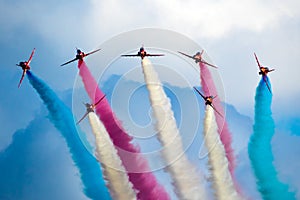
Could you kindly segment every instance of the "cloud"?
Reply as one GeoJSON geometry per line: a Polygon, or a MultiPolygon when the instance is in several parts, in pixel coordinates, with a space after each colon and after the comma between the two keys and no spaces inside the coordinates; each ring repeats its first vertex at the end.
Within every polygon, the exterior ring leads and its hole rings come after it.
{"type": "Polygon", "coordinates": [[[1,178],[0,183],[0,199],[19,199],[21,200],[30,199],[86,199],[82,192],[80,178],[76,175],[78,172],[74,167],[69,155],[68,150],[63,139],[50,123],[45,117],[45,113],[36,116],[25,129],[21,129],[15,132],[12,142],[7,148],[0,153],[0,174],[1,178]]]}
{"type": "Polygon", "coordinates": [[[298,136],[292,135],[289,131],[287,126],[286,128],[279,130],[277,129],[275,134],[276,134],[272,141],[273,147],[273,151],[275,156],[274,163],[279,172],[278,176],[281,181],[285,183],[290,183],[291,185],[290,189],[293,191],[296,191],[297,199],[299,199],[300,197],[300,188],[298,187],[300,184],[300,179],[295,177],[299,176],[298,170],[300,166],[300,162],[298,160],[298,156],[300,152],[299,141],[300,143],[300,137],[298,136]]]}
{"type": "Polygon", "coordinates": [[[234,30],[242,29],[256,32],[260,32],[274,26],[278,26],[282,18],[292,18],[299,17],[298,1],[291,0],[287,3],[278,1],[272,2],[267,2],[246,0],[242,2],[235,0],[205,1],[200,2],[195,0],[183,1],[178,0],[168,1],[161,1],[157,0],[140,2],[115,0],[103,0],[101,1],[92,0],[85,2],[75,1],[71,3],[51,2],[44,3],[36,1],[30,3],[14,2],[1,2],[1,9],[4,17],[0,22],[3,30],[10,30],[17,26],[30,27],[44,36],[49,39],[70,42],[75,38],[82,43],[86,43],[86,40],[99,41],[99,36],[108,36],[140,27],[162,27],[181,32],[197,38],[201,37],[210,38],[220,38],[234,30]]]}
{"type": "Polygon", "coordinates": [[[123,1],[113,0],[114,1],[105,0],[101,1],[91,0],[92,8],[87,18],[92,22],[99,25],[96,29],[106,32],[102,27],[110,27],[108,31],[118,33],[141,26],[147,26],[162,27],[178,31],[197,38],[202,37],[215,39],[223,37],[232,31],[242,29],[254,32],[261,32],[271,27],[278,26],[283,18],[292,18],[299,17],[300,12],[294,7],[300,4],[296,0],[285,3],[279,1],[273,2],[264,2],[257,0],[254,1],[248,0],[241,2],[237,0],[205,1],[200,2],[195,0],[183,1],[178,0],[168,1],[161,1],[157,0],[151,1],[145,1],[142,3],[137,3],[134,1],[123,1]]]}
{"type": "Polygon", "coordinates": [[[1,83],[0,92],[2,96],[0,100],[0,117],[1,123],[0,146],[0,151],[5,147],[11,142],[11,138],[14,132],[20,128],[25,126],[32,120],[40,105],[38,100],[32,90],[27,91],[26,89],[30,87],[27,83],[28,83],[26,78],[23,83],[20,89],[16,88],[21,75],[20,73],[11,74],[12,70],[8,69],[8,71],[0,69],[0,77],[1,83]],[[30,106],[28,105],[30,101],[30,106]]]}
{"type": "Polygon", "coordinates": [[[280,18],[286,15],[285,13],[276,7],[276,4],[265,3],[260,1],[251,1],[249,0],[241,2],[237,0],[224,0],[220,1],[211,1],[207,2],[191,1],[174,1],[171,3],[164,0],[164,4],[160,1],[154,1],[154,5],[159,14],[161,12],[161,21],[163,25],[169,27],[174,30],[185,30],[189,35],[206,37],[207,38],[218,38],[223,37],[231,31],[233,30],[242,29],[249,30],[255,32],[259,32],[271,26],[276,26],[280,18]]]}

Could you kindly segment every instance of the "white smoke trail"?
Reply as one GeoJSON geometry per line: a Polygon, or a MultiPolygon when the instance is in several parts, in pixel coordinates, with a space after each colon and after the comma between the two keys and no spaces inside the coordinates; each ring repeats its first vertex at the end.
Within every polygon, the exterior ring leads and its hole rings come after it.
{"type": "Polygon", "coordinates": [[[218,132],[213,109],[211,106],[207,105],[206,107],[204,123],[204,136],[206,148],[208,149],[209,163],[209,168],[211,172],[211,176],[212,176],[210,180],[212,184],[214,191],[215,199],[222,200],[237,200],[242,199],[238,194],[235,189],[233,181],[228,168],[228,161],[225,154],[225,150],[220,140],[218,132]]]}
{"type": "Polygon", "coordinates": [[[133,189],[132,185],[122,164],[120,159],[117,154],[117,152],[104,126],[97,116],[93,111],[88,114],[90,125],[91,123],[92,130],[96,140],[96,156],[101,164],[102,169],[104,178],[107,180],[107,186],[113,199],[116,200],[136,200],[136,195],[133,189]]]}
{"type": "Polygon", "coordinates": [[[153,67],[150,61],[146,57],[142,61],[142,66],[144,74],[145,81],[149,92],[152,109],[157,122],[156,123],[157,136],[159,140],[163,147],[163,157],[168,165],[166,169],[171,175],[175,192],[179,199],[192,200],[207,199],[206,193],[202,182],[199,174],[196,169],[189,161],[185,155],[183,149],[182,144],[181,137],[179,133],[169,99],[166,95],[164,91],[161,83],[156,72],[153,67]]]}

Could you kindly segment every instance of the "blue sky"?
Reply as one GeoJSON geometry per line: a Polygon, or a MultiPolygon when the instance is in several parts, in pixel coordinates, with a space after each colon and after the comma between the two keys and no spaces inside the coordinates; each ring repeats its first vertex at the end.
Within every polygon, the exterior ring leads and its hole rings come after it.
{"type": "MultiPolygon", "coordinates": [[[[262,64],[277,69],[270,74],[273,91],[273,115],[278,125],[277,129],[279,137],[275,137],[273,141],[274,151],[277,156],[275,161],[282,172],[282,178],[295,183],[284,164],[292,158],[297,159],[295,152],[299,151],[294,143],[299,140],[299,124],[300,109],[297,105],[300,97],[300,88],[298,83],[300,56],[300,2],[296,0],[280,1],[272,1],[246,0],[242,2],[236,0],[204,1],[191,0],[183,2],[178,0],[161,2],[157,0],[140,2],[115,0],[62,1],[10,1],[0,0],[0,51],[1,55],[0,80],[1,84],[0,115],[1,128],[0,139],[0,150],[4,150],[11,142],[13,134],[17,131],[28,126],[40,114],[42,107],[41,102],[25,78],[20,90],[17,86],[21,73],[21,69],[17,68],[15,64],[28,58],[33,47],[37,49],[31,65],[33,71],[63,97],[66,90],[71,90],[76,83],[77,73],[76,64],[60,69],[60,64],[75,56],[75,46],[88,51],[96,48],[113,37],[127,31],[142,28],[158,28],[171,30],[187,36],[193,40],[206,50],[207,58],[220,67],[218,71],[223,83],[225,97],[225,101],[232,105],[243,115],[253,118],[254,98],[255,89],[259,81],[258,70],[253,54],[256,52],[262,64]],[[285,138],[286,149],[281,148],[280,138],[285,138]],[[290,142],[292,147],[287,148],[290,142]]],[[[123,71],[115,67],[107,73],[120,75],[123,71]]],[[[139,65],[139,61],[126,61],[128,68],[139,65]]],[[[244,147],[245,139],[236,139],[235,145],[244,147]]],[[[131,46],[120,51],[130,51],[140,46],[131,46]]],[[[88,66],[93,64],[92,57],[87,59],[88,66]]],[[[114,66],[120,65],[123,61],[115,60],[114,66]]],[[[76,117],[83,111],[75,109],[76,117]]],[[[291,169],[297,166],[292,164],[291,169]]]]}

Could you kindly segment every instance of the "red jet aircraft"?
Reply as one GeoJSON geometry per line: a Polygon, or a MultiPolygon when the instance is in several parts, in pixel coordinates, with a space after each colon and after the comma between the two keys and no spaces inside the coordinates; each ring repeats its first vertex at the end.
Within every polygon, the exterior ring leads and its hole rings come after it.
{"type": "Polygon", "coordinates": [[[83,103],[86,107],[86,112],[83,116],[76,124],[79,124],[90,112],[94,112],[94,110],[99,103],[104,99],[106,95],[105,95],[99,99],[95,104],[83,103]]]}
{"type": "Polygon", "coordinates": [[[141,59],[142,59],[147,56],[164,56],[164,54],[148,54],[144,49],[144,47],[141,47],[138,53],[137,51],[137,54],[132,54],[122,55],[120,56],[127,57],[135,57],[133,56],[141,57],[141,59]]]}
{"type": "Polygon", "coordinates": [[[204,50],[202,50],[200,54],[200,52],[198,52],[193,56],[191,56],[182,52],[178,51],[178,53],[179,53],[190,58],[194,59],[195,63],[196,63],[200,62],[215,68],[219,68],[217,66],[207,63],[202,57],[203,52],[204,54],[204,50]]]}
{"type": "Polygon", "coordinates": [[[19,82],[18,87],[19,88],[22,82],[27,71],[28,70],[30,70],[30,63],[32,59],[35,52],[35,48],[34,48],[28,60],[29,61],[19,62],[19,64],[16,64],[16,65],[21,67],[23,71],[21,78],[19,82]]]}
{"type": "Polygon", "coordinates": [[[212,103],[214,98],[215,99],[217,96],[217,94],[215,97],[211,96],[207,96],[205,97],[197,88],[193,87],[197,92],[205,101],[205,105],[209,105],[210,106],[222,117],[224,116],[217,110],[216,109],[213,105],[212,103]]]}
{"type": "Polygon", "coordinates": [[[86,54],[79,49],[75,48],[77,49],[77,53],[75,58],[74,59],[67,62],[61,65],[62,66],[66,65],[77,60],[81,60],[82,61],[84,57],[88,56],[99,51],[100,49],[95,50],[86,54]]]}
{"type": "Polygon", "coordinates": [[[269,85],[267,79],[267,74],[270,72],[274,71],[276,69],[271,69],[271,70],[267,67],[265,67],[260,64],[258,59],[255,53],[254,52],[255,58],[256,60],[260,71],[259,74],[260,75],[264,76],[263,77],[264,82],[265,82],[267,87],[270,92],[271,93],[272,93],[269,85]]]}

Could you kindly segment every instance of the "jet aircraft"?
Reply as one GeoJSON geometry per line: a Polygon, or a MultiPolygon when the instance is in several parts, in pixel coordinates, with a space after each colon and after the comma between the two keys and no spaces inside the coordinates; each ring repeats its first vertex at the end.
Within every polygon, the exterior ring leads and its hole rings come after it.
{"type": "Polygon", "coordinates": [[[35,52],[35,47],[32,51],[32,52],[28,60],[27,61],[19,62],[19,64],[16,64],[16,65],[21,67],[23,71],[21,78],[19,82],[18,87],[19,88],[22,82],[27,71],[30,70],[30,63],[32,59],[35,52]]]}
{"type": "Polygon", "coordinates": [[[196,54],[192,56],[179,51],[177,52],[183,55],[193,59],[195,62],[196,63],[200,62],[215,68],[219,68],[218,67],[207,62],[202,58],[202,56],[204,52],[204,50],[200,51],[202,52],[197,52],[196,54]]]}
{"type": "Polygon", "coordinates": [[[127,57],[136,57],[134,56],[138,57],[142,57],[140,58],[142,59],[147,56],[164,56],[164,54],[148,54],[145,50],[143,46],[142,46],[138,52],[136,53],[138,54],[128,54],[122,55],[120,56],[127,57]]]}
{"type": "Polygon", "coordinates": [[[106,95],[105,95],[99,99],[95,104],[83,103],[86,107],[86,112],[83,116],[76,124],[79,124],[90,112],[94,112],[94,110],[99,103],[104,99],[106,95]]]}
{"type": "Polygon", "coordinates": [[[83,61],[83,58],[97,52],[101,50],[102,49],[97,49],[93,51],[86,54],[79,49],[76,48],[77,52],[76,57],[73,59],[67,62],[62,64],[61,66],[63,66],[73,62],[77,60],[79,60],[83,61]]]}
{"type": "Polygon", "coordinates": [[[205,100],[205,105],[208,105],[212,107],[219,115],[223,117],[223,115],[215,108],[213,104],[212,105],[213,99],[215,99],[217,96],[218,95],[214,96],[204,96],[195,86],[194,88],[199,95],[205,100]]]}
{"type": "Polygon", "coordinates": [[[267,67],[262,66],[259,61],[255,53],[254,54],[254,55],[258,65],[260,72],[259,70],[259,75],[262,75],[264,81],[267,87],[270,92],[270,94],[271,92],[272,94],[271,89],[267,80],[267,74],[270,72],[274,71],[276,69],[270,69],[267,67]]]}

